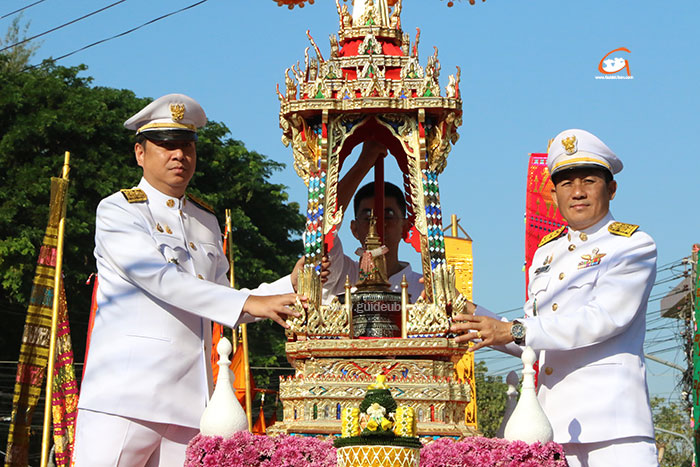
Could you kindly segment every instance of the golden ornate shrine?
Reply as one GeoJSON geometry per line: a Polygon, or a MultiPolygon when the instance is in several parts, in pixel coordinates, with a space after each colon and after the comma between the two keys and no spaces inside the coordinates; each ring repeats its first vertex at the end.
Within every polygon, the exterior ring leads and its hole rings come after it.
{"type": "MultiPolygon", "coordinates": [[[[342,407],[359,404],[368,383],[381,373],[386,374],[397,402],[414,407],[418,421],[418,436],[466,436],[476,432],[473,356],[448,338],[449,316],[464,309],[466,298],[456,286],[454,269],[446,259],[438,181],[461,124],[460,71],[450,76],[443,94],[438,81],[441,69],[437,47],[423,67],[418,60],[419,30],[413,43],[401,27],[402,0],[355,0],[352,9],[336,0],[340,23],[339,34],[330,36],[330,57],[326,60],[307,30],[311,46],[306,49],[303,69],[299,62],[286,70],[284,93],[278,89],[283,143],[292,145],[295,169],[308,188],[307,222],[304,237],[306,261],[299,279],[299,292],[309,297],[306,311],[299,302],[296,308],[303,316],[289,321],[287,356],[296,369],[295,375],[281,379],[280,395],[284,408],[284,419],[270,428],[270,432],[303,433],[340,433],[342,407]],[[322,304],[321,259],[331,242],[344,213],[337,206],[337,183],[342,164],[355,146],[371,138],[384,144],[395,158],[402,172],[409,218],[412,222],[415,244],[420,246],[426,298],[410,303],[405,283],[401,297],[401,336],[363,340],[354,337],[351,284],[346,282],[344,301],[334,297],[329,305],[322,304]]],[[[378,235],[383,236],[383,196],[375,196],[378,235]]],[[[375,167],[375,180],[383,184],[383,161],[375,167]]]]}

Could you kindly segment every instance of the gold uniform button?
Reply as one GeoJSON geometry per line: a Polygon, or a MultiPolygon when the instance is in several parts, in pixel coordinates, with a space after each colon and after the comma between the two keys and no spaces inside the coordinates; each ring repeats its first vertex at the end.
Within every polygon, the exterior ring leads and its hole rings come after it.
{"type": "Polygon", "coordinates": [[[552,306],[552,310],[555,311],[557,311],[558,307],[558,304],[556,303],[555,302],[552,306]]]}
{"type": "Polygon", "coordinates": [[[580,234],[580,239],[583,241],[587,241],[588,237],[587,238],[587,234],[583,233],[580,234]]]}
{"type": "Polygon", "coordinates": [[[165,225],[165,230],[168,234],[172,234],[173,233],[171,229],[168,225],[165,225]]]}
{"type": "Polygon", "coordinates": [[[192,250],[196,251],[197,249],[194,243],[193,242],[189,242],[189,245],[192,250]]]}
{"type": "Polygon", "coordinates": [[[550,375],[553,373],[553,369],[550,367],[545,367],[545,374],[550,375]]]}
{"type": "Polygon", "coordinates": [[[200,274],[198,274],[197,277],[198,279],[202,279],[203,281],[204,277],[200,274]]]}
{"type": "Polygon", "coordinates": [[[567,238],[569,242],[571,239],[571,234],[569,234],[571,233],[567,234],[567,238]]]}
{"type": "Polygon", "coordinates": [[[574,251],[576,248],[577,247],[573,244],[570,244],[568,248],[569,251],[574,251]]]}
{"type": "Polygon", "coordinates": [[[565,275],[563,272],[559,274],[559,280],[563,280],[565,276],[565,275]]]}
{"type": "Polygon", "coordinates": [[[168,199],[166,203],[166,205],[170,208],[174,207],[175,205],[175,203],[173,199],[168,199]]]}

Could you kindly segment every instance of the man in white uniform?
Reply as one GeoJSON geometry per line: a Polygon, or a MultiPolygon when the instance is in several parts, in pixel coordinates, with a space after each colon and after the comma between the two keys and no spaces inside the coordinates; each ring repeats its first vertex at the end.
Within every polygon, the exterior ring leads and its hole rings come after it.
{"type": "Polygon", "coordinates": [[[570,467],[583,466],[657,466],[653,424],[648,395],[643,345],[645,334],[647,303],[656,275],[656,246],[651,237],[633,225],[616,222],[609,211],[609,203],[615,196],[617,185],[612,176],[622,170],[622,163],[604,143],[589,132],[574,129],[564,131],[555,137],[549,148],[547,162],[554,186],[553,195],[568,226],[551,233],[542,239],[529,271],[528,300],[524,307],[526,318],[512,322],[504,321],[481,307],[469,310],[475,313],[456,316],[453,331],[463,333],[455,339],[459,342],[478,340],[473,350],[490,345],[517,355],[525,344],[540,354],[538,398],[553,427],[555,441],[563,445],[570,467]]]}
{"type": "Polygon", "coordinates": [[[211,345],[211,320],[233,327],[240,323],[268,317],[285,327],[284,317],[295,314],[287,307],[295,302],[295,274],[252,291],[231,289],[226,275],[228,264],[222,248],[222,236],[217,219],[205,204],[186,194],[186,189],[195,169],[197,129],[206,123],[205,113],[195,100],[180,94],[170,94],[155,100],[126,122],[124,127],[136,131],[135,157],[144,174],[137,188],[122,190],[102,200],[98,207],[96,218],[95,254],[99,276],[98,305],[79,403],[74,460],[77,467],[126,466],[172,466],[184,464],[186,444],[198,433],[199,420],[208,401],[211,389],[210,353],[211,345]]]}
{"type": "MultiPolygon", "coordinates": [[[[405,274],[409,286],[408,291],[412,302],[416,300],[423,290],[423,284],[419,282],[423,275],[413,271],[409,263],[398,260],[398,248],[401,241],[410,225],[406,218],[406,202],[400,187],[385,181],[384,243],[388,250],[385,256],[391,291],[401,292],[400,284],[405,274]]],[[[338,183],[338,205],[345,213],[353,194],[357,191],[353,203],[355,218],[349,225],[354,237],[360,241],[364,250],[364,242],[369,230],[369,219],[374,206],[374,182],[370,183],[357,190],[360,182],[375,164],[377,158],[387,156],[387,150],[383,145],[370,141],[365,143],[357,162],[338,183]]],[[[344,293],[345,279],[348,275],[353,286],[359,279],[359,253],[354,260],[345,254],[340,239],[336,237],[333,247],[328,254],[324,265],[327,269],[328,275],[323,287],[323,301],[328,304],[334,295],[344,293]]]]}

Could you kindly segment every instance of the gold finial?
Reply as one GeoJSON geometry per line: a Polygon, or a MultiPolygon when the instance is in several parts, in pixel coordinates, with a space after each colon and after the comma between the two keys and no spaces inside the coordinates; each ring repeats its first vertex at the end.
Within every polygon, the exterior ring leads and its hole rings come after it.
{"type": "Polygon", "coordinates": [[[386,265],[385,255],[388,249],[381,244],[381,240],[377,232],[376,225],[376,218],[372,209],[369,219],[369,228],[367,236],[365,240],[365,248],[361,256],[360,261],[359,281],[356,286],[365,290],[374,289],[386,290],[389,286],[386,265]]]}

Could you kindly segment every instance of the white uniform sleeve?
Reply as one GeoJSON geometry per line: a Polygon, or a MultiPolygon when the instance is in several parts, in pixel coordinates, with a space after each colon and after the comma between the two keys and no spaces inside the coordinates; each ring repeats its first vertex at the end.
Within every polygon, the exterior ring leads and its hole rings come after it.
{"type": "Polygon", "coordinates": [[[656,276],[656,247],[652,239],[642,231],[629,238],[625,238],[623,246],[609,256],[606,269],[600,273],[594,287],[586,299],[571,303],[554,313],[524,319],[523,323],[526,327],[526,344],[536,350],[565,350],[579,348],[602,342],[625,331],[640,312],[643,312],[656,276]]]}
{"type": "MultiPolygon", "coordinates": [[[[222,266],[221,259],[217,260],[216,283],[198,279],[189,273],[181,270],[178,265],[167,261],[155,243],[142,217],[128,211],[119,203],[106,199],[98,207],[96,219],[96,256],[100,257],[124,280],[141,289],[147,294],[160,301],[198,316],[218,322],[230,327],[236,326],[241,315],[243,305],[252,291],[231,289],[224,280],[227,265],[222,266]]],[[[275,293],[266,288],[260,295],[275,293]]],[[[225,260],[222,252],[221,257],[225,260]]]]}

